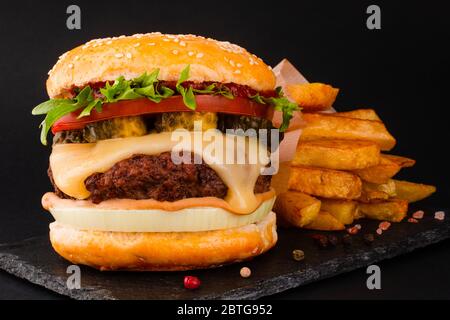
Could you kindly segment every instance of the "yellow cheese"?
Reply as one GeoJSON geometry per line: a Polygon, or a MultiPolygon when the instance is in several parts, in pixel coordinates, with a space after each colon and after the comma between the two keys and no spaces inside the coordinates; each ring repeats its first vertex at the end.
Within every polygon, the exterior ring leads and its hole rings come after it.
{"type": "Polygon", "coordinates": [[[54,146],[50,158],[50,164],[56,186],[64,193],[77,199],[87,199],[90,194],[84,184],[85,179],[94,173],[107,171],[117,162],[131,157],[136,154],[157,155],[164,152],[177,151],[188,151],[198,155],[214,170],[228,187],[228,193],[225,199],[235,213],[246,214],[252,213],[261,204],[261,200],[256,197],[253,191],[256,181],[262,170],[268,163],[267,150],[253,136],[245,139],[246,143],[236,143],[236,137],[232,135],[224,135],[217,130],[207,131],[211,134],[204,134],[200,132],[189,132],[181,130],[173,132],[166,132],[138,137],[133,137],[103,140],[96,143],[76,144],[58,144],[54,146]],[[240,165],[235,161],[226,161],[229,155],[242,155],[240,165]]]}

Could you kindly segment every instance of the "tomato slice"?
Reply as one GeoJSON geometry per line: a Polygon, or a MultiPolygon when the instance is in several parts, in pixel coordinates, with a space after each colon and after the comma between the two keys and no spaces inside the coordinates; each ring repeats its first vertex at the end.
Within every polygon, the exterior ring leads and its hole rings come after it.
{"type": "MultiPolygon", "coordinates": [[[[146,98],[120,101],[115,103],[107,103],[102,105],[102,112],[92,111],[90,115],[79,119],[77,118],[81,111],[79,110],[66,115],[57,120],[52,128],[52,132],[55,133],[60,131],[82,129],[86,124],[118,117],[143,115],[155,113],[174,112],[190,112],[192,110],[185,106],[181,96],[174,96],[157,103],[146,98]]],[[[271,119],[273,115],[273,108],[266,105],[262,105],[247,98],[237,97],[233,99],[229,99],[222,96],[202,95],[197,95],[196,98],[197,105],[196,112],[213,112],[240,115],[251,116],[262,118],[271,119]]]]}

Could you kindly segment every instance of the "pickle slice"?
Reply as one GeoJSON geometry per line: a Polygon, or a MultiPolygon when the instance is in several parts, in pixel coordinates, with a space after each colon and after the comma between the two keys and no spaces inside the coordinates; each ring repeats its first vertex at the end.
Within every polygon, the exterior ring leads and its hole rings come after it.
{"type": "Polygon", "coordinates": [[[130,117],[120,117],[88,124],[82,130],[72,130],[59,132],[55,134],[53,141],[54,144],[61,143],[93,143],[101,140],[117,138],[123,138],[137,136],[142,136],[147,134],[147,129],[143,118],[139,116],[134,116],[130,117]]]}
{"type": "Polygon", "coordinates": [[[156,132],[169,132],[173,131],[177,129],[185,129],[189,131],[194,131],[194,125],[196,121],[200,121],[198,125],[201,125],[201,130],[204,131],[217,128],[217,114],[212,112],[173,112],[171,113],[163,113],[157,116],[154,123],[156,132]]]}

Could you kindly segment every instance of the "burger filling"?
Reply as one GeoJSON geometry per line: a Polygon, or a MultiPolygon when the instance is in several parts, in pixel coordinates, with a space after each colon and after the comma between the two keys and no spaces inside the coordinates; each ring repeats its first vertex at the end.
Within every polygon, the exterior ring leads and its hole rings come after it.
{"type": "MultiPolygon", "coordinates": [[[[154,199],[160,201],[174,201],[187,198],[204,197],[214,197],[224,199],[227,193],[228,188],[214,170],[206,164],[183,163],[178,165],[173,163],[169,151],[156,156],[142,155],[136,155],[131,158],[118,162],[110,169],[103,173],[94,173],[85,180],[86,189],[92,192],[89,199],[96,204],[105,200],[117,198],[128,199],[154,199]]],[[[270,191],[271,176],[261,176],[257,180],[254,189],[254,194],[270,191]]],[[[57,195],[62,198],[71,198],[58,189],[53,179],[50,167],[48,173],[57,195]]]]}
{"type": "MultiPolygon", "coordinates": [[[[283,122],[279,131],[284,130],[298,106],[289,102],[280,91],[258,92],[246,86],[229,83],[224,84],[213,82],[195,83],[188,80],[189,66],[181,72],[179,82],[158,81],[158,70],[149,75],[145,74],[133,80],[125,80],[122,76],[112,83],[92,83],[82,88],[72,87],[58,99],[52,99],[38,106],[33,110],[33,114],[47,114],[42,124],[41,140],[45,145],[47,133],[51,128],[54,134],[53,145],[95,143],[102,140],[121,138],[137,137],[164,132],[170,132],[181,128],[190,131],[198,130],[197,121],[201,121],[201,130],[215,129],[228,134],[230,129],[239,130],[233,134],[247,134],[248,128],[259,137],[259,129],[267,129],[265,139],[267,150],[271,152],[271,129],[275,128],[270,120],[267,110],[277,110],[283,112],[283,122]],[[195,96],[212,97],[207,99],[199,99],[195,96]]],[[[111,168],[103,172],[94,172],[83,181],[90,194],[88,199],[95,203],[117,198],[132,199],[154,199],[160,201],[174,201],[188,198],[213,197],[224,199],[227,195],[229,188],[214,170],[205,163],[199,164],[191,163],[173,164],[170,151],[155,155],[135,154],[114,164],[111,168]]],[[[254,193],[263,193],[270,190],[271,176],[258,176],[253,189],[254,193]]],[[[53,178],[52,169],[49,167],[48,173],[57,195],[62,198],[71,198],[59,189],[53,178]]]]}

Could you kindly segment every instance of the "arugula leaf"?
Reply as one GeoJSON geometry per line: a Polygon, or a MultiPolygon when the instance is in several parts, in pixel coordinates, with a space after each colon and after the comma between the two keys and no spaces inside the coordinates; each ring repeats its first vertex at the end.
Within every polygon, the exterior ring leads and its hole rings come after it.
{"type": "Polygon", "coordinates": [[[280,111],[283,113],[282,118],[283,119],[282,123],[280,127],[280,131],[283,132],[288,128],[289,124],[290,121],[293,116],[293,112],[301,110],[297,104],[290,101],[285,97],[281,97],[277,98],[269,98],[270,103],[274,106],[274,110],[280,111]]]}
{"type": "Polygon", "coordinates": [[[132,86],[136,88],[134,88],[135,93],[145,97],[154,102],[159,103],[163,99],[167,98],[173,95],[174,91],[168,87],[162,86],[160,87],[161,93],[158,89],[158,80],[157,78],[159,73],[159,69],[155,69],[152,73],[148,75],[145,73],[139,77],[132,80],[132,86]]]}
{"type": "Polygon", "coordinates": [[[231,100],[235,98],[231,90],[227,87],[223,85],[220,85],[219,87],[219,91],[218,89],[217,94],[219,94],[231,100]]]}
{"type": "Polygon", "coordinates": [[[157,82],[158,82],[158,77],[160,69],[155,69],[153,72],[148,75],[147,76],[147,72],[146,72],[137,78],[133,79],[132,81],[132,85],[136,87],[141,87],[139,88],[146,87],[152,85],[157,82]]]}
{"type": "Polygon", "coordinates": [[[189,77],[190,65],[187,65],[187,67],[181,71],[179,79],[176,84],[176,88],[177,92],[179,92],[183,98],[184,105],[185,104],[189,109],[194,110],[197,108],[194,92],[191,86],[187,87],[189,88],[184,88],[182,85],[183,82],[187,81],[189,77]]]}
{"type": "Polygon", "coordinates": [[[193,89],[193,92],[196,93],[204,94],[221,95],[229,99],[234,99],[234,96],[229,88],[220,84],[219,86],[215,83],[212,84],[203,89],[193,89]]]}
{"type": "Polygon", "coordinates": [[[262,104],[266,104],[265,99],[264,101],[264,97],[260,96],[260,94],[258,93],[254,95],[249,97],[249,98],[258,103],[262,104]]]}
{"type": "Polygon", "coordinates": [[[215,94],[216,84],[212,84],[203,89],[193,89],[194,94],[195,93],[206,94],[215,94]]]}
{"type": "Polygon", "coordinates": [[[32,111],[32,115],[42,115],[47,113],[54,108],[57,108],[58,106],[67,104],[68,99],[52,99],[44,102],[35,107],[32,111]]]}
{"type": "Polygon", "coordinates": [[[102,104],[100,99],[96,99],[92,101],[82,110],[82,111],[77,118],[78,119],[83,118],[81,117],[89,116],[92,110],[93,109],[95,108],[97,112],[102,112],[101,111],[101,106],[102,104]],[[100,108],[100,111],[99,110],[100,108]]]}
{"type": "Polygon", "coordinates": [[[158,94],[163,98],[168,98],[172,96],[175,92],[175,91],[165,86],[161,86],[160,89],[156,89],[158,94]]]}
{"type": "Polygon", "coordinates": [[[299,106],[295,103],[288,100],[284,95],[281,87],[277,87],[276,90],[277,97],[273,97],[267,98],[262,96],[258,94],[248,97],[257,103],[264,104],[269,104],[273,106],[274,110],[282,112],[282,123],[279,129],[282,133],[288,128],[290,120],[292,119],[294,112],[300,110],[299,106]]]}
{"type": "Polygon", "coordinates": [[[116,102],[122,100],[130,100],[140,98],[143,96],[135,92],[133,88],[131,88],[131,81],[125,80],[123,76],[116,79],[112,86],[109,82],[106,83],[106,87],[99,90],[105,97],[107,102],[116,102]]]}
{"type": "MultiPolygon", "coordinates": [[[[65,115],[81,108],[85,108],[95,101],[93,96],[92,89],[88,86],[81,90],[78,94],[73,100],[67,99],[52,99],[48,100],[45,104],[38,105],[33,111],[42,114],[46,113],[46,116],[40,126],[41,128],[41,134],[40,138],[43,145],[47,145],[47,136],[48,132],[53,124],[59,119],[65,115]]],[[[96,105],[94,103],[93,107],[96,105]]]]}

